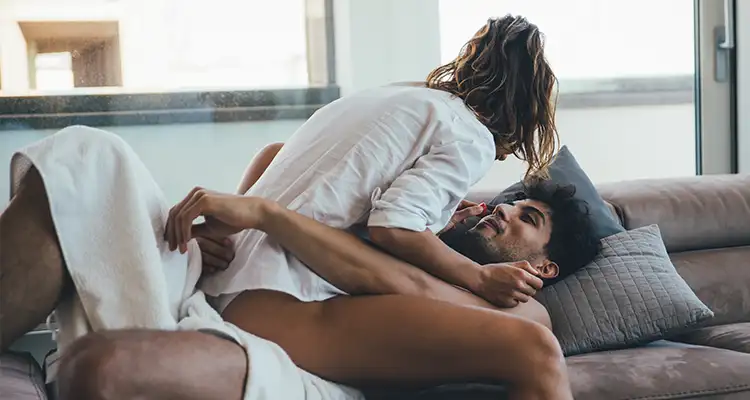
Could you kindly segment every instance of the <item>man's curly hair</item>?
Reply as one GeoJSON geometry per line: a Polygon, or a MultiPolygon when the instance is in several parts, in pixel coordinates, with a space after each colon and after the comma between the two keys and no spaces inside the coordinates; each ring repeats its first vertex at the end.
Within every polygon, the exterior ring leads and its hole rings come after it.
{"type": "Polygon", "coordinates": [[[556,263],[559,268],[558,277],[545,281],[545,285],[553,284],[578,270],[592,261],[600,251],[601,245],[599,238],[595,236],[593,224],[588,203],[575,197],[576,187],[572,185],[558,185],[547,181],[527,183],[522,192],[516,195],[516,199],[531,199],[547,204],[549,208],[552,225],[550,239],[545,248],[548,259],[556,263]]]}

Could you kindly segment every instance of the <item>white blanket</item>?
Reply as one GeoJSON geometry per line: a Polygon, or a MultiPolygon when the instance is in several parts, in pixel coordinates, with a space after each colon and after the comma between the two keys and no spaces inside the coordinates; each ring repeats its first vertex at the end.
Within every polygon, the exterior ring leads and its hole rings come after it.
{"type": "Polygon", "coordinates": [[[218,332],[234,340],[246,349],[250,368],[244,398],[250,400],[293,399],[346,400],[364,398],[358,391],[329,382],[299,369],[278,345],[242,331],[224,320],[206,301],[204,294],[196,288],[201,269],[200,253],[195,241],[190,241],[188,255],[170,251],[163,237],[169,206],[152,176],[132,149],[119,136],[97,129],[74,125],[31,145],[15,154],[11,164],[12,194],[32,164],[41,172],[50,201],[51,212],[65,260],[76,289],[76,296],[58,307],[56,314],[60,327],[58,342],[61,353],[74,340],[91,331],[131,328],[171,330],[202,330],[218,332]]]}

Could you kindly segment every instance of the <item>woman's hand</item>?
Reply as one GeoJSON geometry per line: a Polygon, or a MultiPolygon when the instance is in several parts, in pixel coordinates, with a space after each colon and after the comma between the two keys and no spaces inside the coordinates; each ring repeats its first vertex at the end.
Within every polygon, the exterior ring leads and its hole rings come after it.
{"type": "Polygon", "coordinates": [[[487,213],[487,206],[483,203],[476,203],[466,200],[462,200],[457,209],[445,227],[436,234],[439,235],[454,228],[457,224],[461,223],[468,218],[474,216],[478,216],[487,213]]]}
{"type": "Polygon", "coordinates": [[[187,250],[187,242],[194,237],[200,236],[225,237],[246,229],[253,229],[259,227],[262,221],[264,202],[262,198],[219,193],[196,187],[179,203],[170,210],[165,231],[165,238],[168,242],[171,251],[178,249],[184,254],[187,250]],[[193,221],[200,216],[205,217],[205,223],[194,225],[193,221]]]}

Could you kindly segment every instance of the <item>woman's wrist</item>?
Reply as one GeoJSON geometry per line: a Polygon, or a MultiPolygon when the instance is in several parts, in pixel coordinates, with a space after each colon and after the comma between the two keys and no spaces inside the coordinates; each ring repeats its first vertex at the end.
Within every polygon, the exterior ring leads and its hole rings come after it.
{"type": "Polygon", "coordinates": [[[476,294],[480,292],[483,285],[484,274],[481,265],[469,260],[465,266],[462,266],[462,268],[466,269],[466,284],[465,288],[471,292],[476,294]]]}
{"type": "Polygon", "coordinates": [[[254,229],[269,233],[279,226],[280,219],[283,218],[285,209],[276,202],[259,197],[249,197],[251,204],[251,212],[257,213],[257,225],[254,229]]]}

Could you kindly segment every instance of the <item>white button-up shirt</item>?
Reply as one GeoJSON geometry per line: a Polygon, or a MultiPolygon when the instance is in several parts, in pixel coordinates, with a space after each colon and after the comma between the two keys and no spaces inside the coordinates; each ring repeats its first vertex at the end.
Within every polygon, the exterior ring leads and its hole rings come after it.
{"type": "MultiPolygon", "coordinates": [[[[412,86],[384,86],[341,98],[318,110],[287,142],[266,171],[247,194],[271,199],[288,208],[335,228],[347,229],[365,225],[421,231],[429,229],[436,233],[446,225],[459,203],[473,185],[487,173],[495,158],[495,145],[490,133],[460,99],[442,91],[412,86]]],[[[317,301],[344,293],[314,273],[265,234],[254,229],[235,236],[236,256],[228,269],[204,280],[202,289],[211,296],[228,295],[219,300],[219,308],[223,308],[238,292],[255,289],[267,289],[285,292],[305,301],[317,301]]]]}

